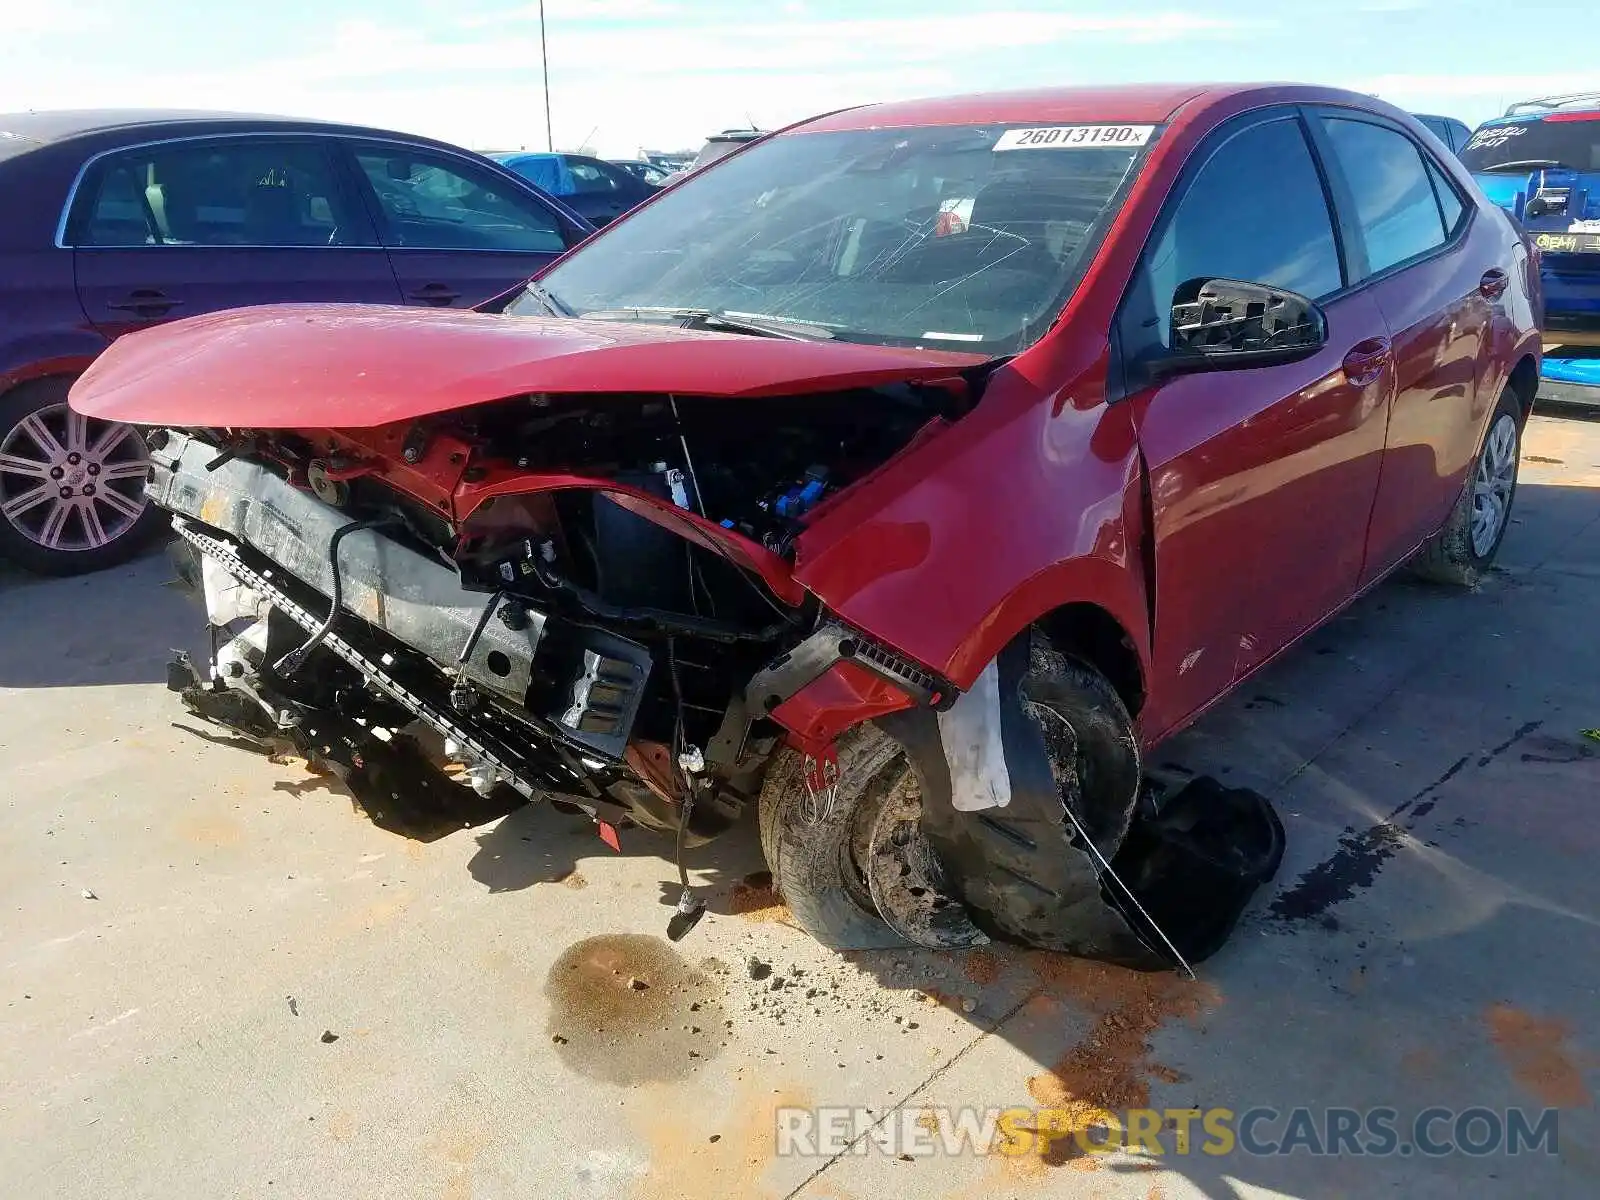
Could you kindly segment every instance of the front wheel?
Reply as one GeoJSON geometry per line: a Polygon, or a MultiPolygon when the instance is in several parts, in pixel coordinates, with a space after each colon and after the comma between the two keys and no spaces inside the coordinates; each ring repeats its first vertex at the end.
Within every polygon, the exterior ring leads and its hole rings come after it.
{"type": "Polygon", "coordinates": [[[867,871],[873,831],[887,806],[898,806],[908,789],[916,797],[914,774],[904,749],[880,728],[866,723],[847,732],[838,742],[839,779],[836,792],[829,798],[809,795],[804,782],[804,756],[789,748],[781,749],[768,769],[758,803],[761,844],[778,893],[800,926],[827,947],[844,950],[891,949],[913,944],[886,923],[872,896],[867,871]]]}
{"type": "Polygon", "coordinates": [[[144,494],[150,456],[144,438],[132,426],[86,417],[71,410],[67,402],[70,379],[45,379],[24,384],[0,397],[0,556],[38,574],[71,575],[100,570],[126,561],[149,545],[165,527],[165,516],[144,494]]]}
{"type": "Polygon", "coordinates": [[[1523,412],[1518,396],[1508,387],[1501,396],[1464,489],[1445,526],[1420,550],[1411,565],[1412,572],[1428,580],[1463,587],[1474,587],[1490,567],[1508,528],[1517,485],[1523,412]]]}
{"type": "Polygon", "coordinates": [[[877,723],[858,726],[840,738],[838,789],[816,797],[805,788],[801,755],[785,748],[770,766],[759,802],[762,845],[779,893],[803,929],[837,949],[876,949],[912,945],[947,948],[975,945],[994,937],[1052,948],[1105,948],[1116,939],[1105,933],[1098,871],[1073,846],[1082,833],[1108,861],[1128,834],[1142,768],[1131,719],[1115,690],[1096,670],[1055,650],[1041,633],[1029,632],[1002,653],[1000,719],[1012,791],[1009,806],[976,813],[957,812],[951,800],[950,768],[933,719],[902,730],[907,742],[877,723]]]}

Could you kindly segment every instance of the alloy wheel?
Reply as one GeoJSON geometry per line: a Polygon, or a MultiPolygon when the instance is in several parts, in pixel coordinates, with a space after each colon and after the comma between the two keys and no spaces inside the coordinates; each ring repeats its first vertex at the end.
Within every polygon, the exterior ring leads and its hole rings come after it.
{"type": "Polygon", "coordinates": [[[1474,553],[1480,558],[1486,558],[1493,550],[1504,528],[1508,516],[1517,473],[1518,442],[1516,421],[1509,413],[1500,413],[1491,427],[1477,468],[1473,486],[1471,536],[1474,553]]]}
{"type": "Polygon", "coordinates": [[[147,509],[144,487],[149,468],[148,446],[132,426],[82,416],[61,402],[32,411],[6,432],[0,442],[0,514],[23,536],[46,549],[70,553],[100,549],[129,532],[147,509]]]}

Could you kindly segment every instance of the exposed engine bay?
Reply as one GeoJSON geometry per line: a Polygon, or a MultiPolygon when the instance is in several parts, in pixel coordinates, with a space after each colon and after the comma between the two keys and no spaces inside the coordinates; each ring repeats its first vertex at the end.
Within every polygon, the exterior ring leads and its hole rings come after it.
{"type": "Polygon", "coordinates": [[[189,561],[183,572],[204,592],[216,648],[210,665],[175,664],[173,683],[196,712],[259,739],[284,741],[364,787],[376,764],[404,748],[406,773],[420,772],[424,743],[433,750],[433,790],[464,783],[483,796],[503,788],[576,807],[611,829],[625,821],[703,842],[739,818],[784,730],[769,714],[843,658],[903,690],[905,704],[949,703],[954,688],[840,625],[797,589],[782,597],[729,546],[787,561],[808,518],[908,444],[962,415],[962,399],[948,390],[901,386],[763,402],[759,421],[728,421],[725,401],[660,396],[522,397],[429,419],[397,432],[400,466],[444,458],[444,483],[508,476],[525,482],[486,497],[461,518],[422,487],[403,491],[384,477],[390,466],[357,440],[372,431],[161,431],[154,435],[152,497],[172,513],[189,561]]]}

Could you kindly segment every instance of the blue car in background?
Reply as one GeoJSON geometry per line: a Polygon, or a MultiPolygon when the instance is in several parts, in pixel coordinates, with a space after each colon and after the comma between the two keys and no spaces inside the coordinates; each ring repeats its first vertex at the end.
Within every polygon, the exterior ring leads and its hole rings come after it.
{"type": "Polygon", "coordinates": [[[629,172],[597,158],[569,153],[513,152],[490,155],[499,163],[554,197],[596,226],[604,225],[655,194],[661,188],[629,172]]]}
{"type": "Polygon", "coordinates": [[[1549,400],[1600,405],[1600,92],[1532,100],[1512,105],[1504,116],[1480,125],[1461,153],[1461,158],[1487,196],[1521,221],[1540,250],[1546,307],[1545,344],[1540,396],[1549,400]]]}

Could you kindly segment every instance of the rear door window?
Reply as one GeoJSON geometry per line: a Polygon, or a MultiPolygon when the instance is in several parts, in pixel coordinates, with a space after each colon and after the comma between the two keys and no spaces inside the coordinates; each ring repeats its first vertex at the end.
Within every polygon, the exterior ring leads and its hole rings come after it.
{"type": "Polygon", "coordinates": [[[1344,286],[1339,254],[1323,185],[1298,119],[1288,116],[1246,128],[1215,149],[1188,187],[1146,255],[1143,271],[1162,346],[1167,344],[1169,322],[1164,317],[1180,284],[1203,278],[1224,278],[1275,286],[1320,299],[1344,286]]]}
{"type": "Polygon", "coordinates": [[[1377,273],[1442,246],[1447,238],[1440,207],[1420,149],[1410,138],[1388,127],[1353,119],[1323,117],[1323,123],[1334,156],[1353,197],[1356,221],[1365,241],[1369,274],[1377,273]]]}
{"type": "Polygon", "coordinates": [[[497,174],[465,161],[405,147],[362,146],[355,151],[360,170],[372,189],[383,218],[387,244],[398,247],[437,249],[489,249],[511,251],[562,252],[566,244],[561,224],[554,212],[497,174]]]}
{"type": "Polygon", "coordinates": [[[357,204],[341,190],[329,148],[318,140],[245,139],[163,143],[116,153],[99,160],[89,174],[73,223],[76,245],[98,247],[165,245],[224,247],[348,246],[376,244],[370,222],[357,204]]]}
{"type": "Polygon", "coordinates": [[[1451,146],[1451,132],[1448,122],[1440,118],[1423,116],[1418,118],[1420,123],[1443,142],[1447,147],[1451,146]]]}

